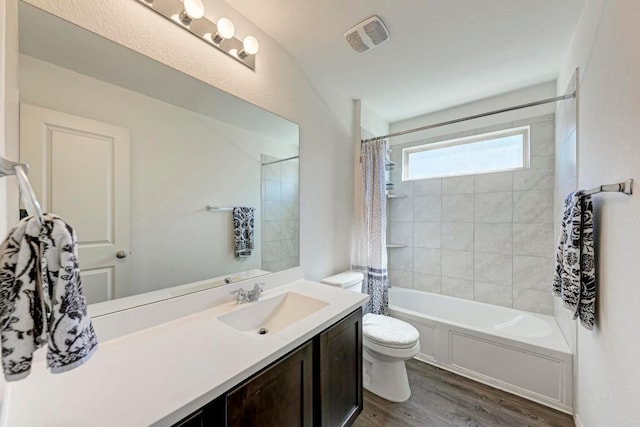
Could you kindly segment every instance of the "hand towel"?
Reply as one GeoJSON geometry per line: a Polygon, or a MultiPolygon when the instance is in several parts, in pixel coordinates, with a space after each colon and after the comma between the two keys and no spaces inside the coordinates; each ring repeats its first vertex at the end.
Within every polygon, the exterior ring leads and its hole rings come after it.
{"type": "Polygon", "coordinates": [[[254,215],[255,209],[250,207],[234,207],[233,210],[234,237],[235,249],[235,254],[237,258],[242,258],[250,256],[254,248],[254,215]]]}
{"type": "Polygon", "coordinates": [[[2,340],[2,363],[6,381],[13,381],[25,378],[30,372],[33,354],[36,349],[48,343],[47,364],[52,373],[65,372],[86,362],[97,348],[97,339],[87,310],[80,279],[77,250],[77,242],[74,230],[54,214],[45,214],[42,226],[32,217],[25,218],[12,230],[0,247],[0,332],[2,340]]]}
{"type": "Polygon", "coordinates": [[[593,329],[595,321],[596,275],[595,266],[595,254],[593,236],[593,212],[591,196],[579,191],[568,195],[564,204],[564,210],[557,250],[555,270],[553,285],[553,293],[561,298],[563,305],[574,313],[574,319],[579,317],[582,325],[588,329],[593,329]]]}

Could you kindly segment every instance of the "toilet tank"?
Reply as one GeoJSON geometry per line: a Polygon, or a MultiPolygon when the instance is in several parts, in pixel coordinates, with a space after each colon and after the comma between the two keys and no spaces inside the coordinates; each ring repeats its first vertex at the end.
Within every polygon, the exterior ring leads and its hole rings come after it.
{"type": "Polygon", "coordinates": [[[339,287],[357,292],[362,292],[362,285],[364,277],[363,273],[354,271],[347,271],[326,278],[321,281],[322,283],[334,286],[339,287]]]}

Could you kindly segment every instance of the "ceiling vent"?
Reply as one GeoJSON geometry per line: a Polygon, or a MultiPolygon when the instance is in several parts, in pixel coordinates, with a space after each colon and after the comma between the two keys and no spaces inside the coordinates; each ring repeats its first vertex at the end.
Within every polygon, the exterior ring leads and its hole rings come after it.
{"type": "Polygon", "coordinates": [[[389,33],[384,23],[379,17],[374,15],[345,32],[344,36],[350,45],[356,52],[361,53],[371,49],[379,45],[388,40],[389,36],[389,33]]]}

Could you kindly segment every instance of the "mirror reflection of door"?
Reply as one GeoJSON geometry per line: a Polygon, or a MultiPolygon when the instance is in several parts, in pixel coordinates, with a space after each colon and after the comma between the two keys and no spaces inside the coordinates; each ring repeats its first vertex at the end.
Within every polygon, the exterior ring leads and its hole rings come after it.
{"type": "Polygon", "coordinates": [[[130,253],[129,206],[129,131],[121,127],[23,103],[20,107],[20,161],[30,164],[29,177],[45,212],[50,212],[59,216],[75,229],[78,240],[80,266],[84,292],[89,304],[128,295],[129,263],[126,256],[130,253]]]}

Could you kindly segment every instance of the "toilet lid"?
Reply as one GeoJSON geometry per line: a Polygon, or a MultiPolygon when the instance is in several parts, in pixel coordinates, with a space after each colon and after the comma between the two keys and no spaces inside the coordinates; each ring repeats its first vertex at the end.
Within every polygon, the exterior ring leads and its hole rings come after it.
{"type": "Polygon", "coordinates": [[[387,316],[368,313],[363,318],[363,333],[366,338],[382,346],[396,348],[409,348],[415,346],[419,338],[419,333],[415,327],[403,321],[387,316]]]}

